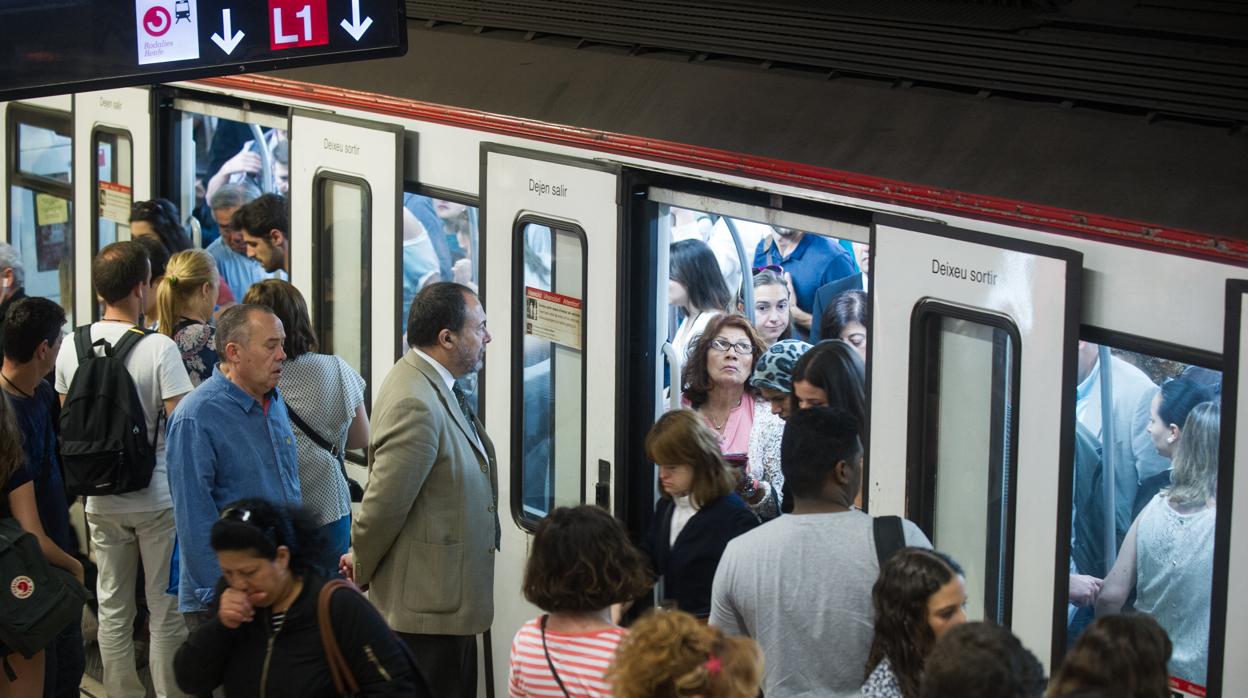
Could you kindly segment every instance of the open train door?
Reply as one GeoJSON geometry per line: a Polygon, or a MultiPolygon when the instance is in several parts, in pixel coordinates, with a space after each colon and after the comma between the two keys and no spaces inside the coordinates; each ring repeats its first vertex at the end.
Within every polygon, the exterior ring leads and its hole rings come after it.
{"type": "Polygon", "coordinates": [[[520,585],[532,528],[554,507],[589,502],[612,508],[613,467],[617,466],[615,410],[618,372],[618,266],[620,258],[620,172],[615,166],[490,144],[482,145],[482,225],[485,263],[482,293],[493,341],[487,351],[484,398],[485,425],[495,445],[499,465],[499,501],[502,537],[495,573],[495,618],[491,633],[494,682],[504,693],[511,636],[538,611],[520,599],[520,585]]]}
{"type": "Polygon", "coordinates": [[[1248,396],[1248,371],[1244,332],[1248,325],[1248,280],[1228,280],[1224,340],[1224,363],[1218,485],[1216,499],[1218,509],[1231,515],[1219,514],[1217,524],[1210,623],[1210,639],[1207,696],[1235,696],[1248,682],[1248,664],[1241,660],[1248,655],[1248,607],[1238,595],[1248,584],[1248,475],[1235,476],[1236,465],[1248,462],[1248,438],[1237,439],[1239,433],[1248,434],[1248,410],[1238,410],[1238,396],[1248,396]]]}
{"type": "Polygon", "coordinates": [[[872,226],[870,270],[873,308],[870,347],[870,426],[868,500],[871,514],[904,514],[922,528],[936,547],[950,554],[965,567],[969,617],[1007,624],[1039,658],[1057,657],[1054,638],[1063,638],[1070,521],[1054,521],[1062,501],[1069,501],[1075,419],[1076,354],[1082,254],[1070,250],[892,216],[878,216],[872,226]]]}

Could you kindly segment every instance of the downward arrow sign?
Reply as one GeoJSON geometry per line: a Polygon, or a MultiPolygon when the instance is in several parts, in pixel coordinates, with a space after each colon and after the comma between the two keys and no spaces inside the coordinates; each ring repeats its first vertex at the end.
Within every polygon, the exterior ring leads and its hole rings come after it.
{"type": "Polygon", "coordinates": [[[214,33],[211,37],[212,41],[227,55],[231,54],[234,49],[245,36],[245,33],[241,31],[232,34],[231,15],[231,9],[223,9],[222,13],[223,29],[224,39],[221,34],[214,33]]]}
{"type": "Polygon", "coordinates": [[[359,0],[352,0],[352,21],[349,22],[345,19],[341,21],[340,25],[358,42],[373,23],[372,17],[365,17],[362,23],[360,20],[360,13],[359,0]]]}

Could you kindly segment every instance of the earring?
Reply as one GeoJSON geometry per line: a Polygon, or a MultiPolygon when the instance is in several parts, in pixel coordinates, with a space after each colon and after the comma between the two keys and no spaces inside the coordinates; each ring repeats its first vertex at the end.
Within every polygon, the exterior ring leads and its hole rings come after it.
{"type": "Polygon", "coordinates": [[[1166,438],[1166,442],[1169,443],[1174,443],[1175,439],[1174,435],[1171,435],[1166,438]]]}

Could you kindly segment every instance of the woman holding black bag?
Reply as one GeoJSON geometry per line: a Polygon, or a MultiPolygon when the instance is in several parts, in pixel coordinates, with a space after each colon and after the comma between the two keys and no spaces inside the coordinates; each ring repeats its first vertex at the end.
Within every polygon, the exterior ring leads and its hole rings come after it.
{"type": "Polygon", "coordinates": [[[244,298],[245,303],[269,307],[281,321],[286,335],[283,347],[286,357],[278,386],[285,401],[296,438],[297,455],[303,504],[313,513],[325,542],[315,564],[326,574],[336,574],[339,560],[350,546],[350,505],[353,498],[344,465],[345,450],[368,447],[370,427],[364,407],[365,382],[359,374],[338,356],[316,353],[317,343],[305,300],[297,288],[285,281],[270,279],[252,285],[244,298]]]}

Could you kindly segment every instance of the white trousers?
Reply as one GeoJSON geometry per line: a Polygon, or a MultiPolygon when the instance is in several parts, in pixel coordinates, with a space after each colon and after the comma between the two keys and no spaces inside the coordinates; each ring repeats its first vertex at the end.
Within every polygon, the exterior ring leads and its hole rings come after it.
{"type": "Polygon", "coordinates": [[[145,592],[150,618],[149,665],[156,694],[160,698],[180,697],[184,695],[177,687],[173,670],[174,655],[188,634],[177,606],[177,597],[166,592],[169,583],[171,558],[176,538],[173,509],[153,512],[87,515],[91,539],[99,569],[97,592],[99,608],[99,626],[98,639],[102,658],[105,690],[110,698],[144,698],[145,690],[136,671],[133,630],[136,613],[136,584],[140,558],[145,572],[145,592]]]}

